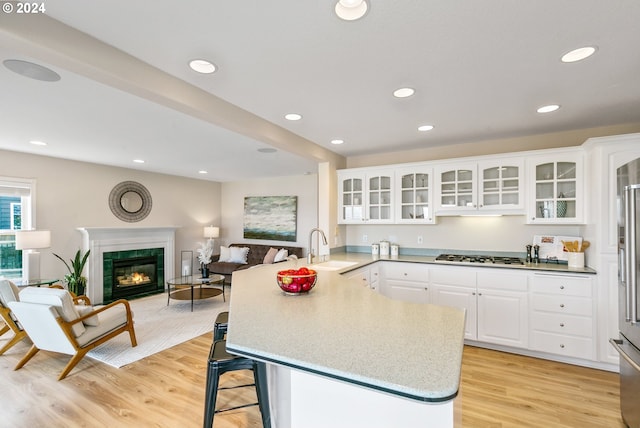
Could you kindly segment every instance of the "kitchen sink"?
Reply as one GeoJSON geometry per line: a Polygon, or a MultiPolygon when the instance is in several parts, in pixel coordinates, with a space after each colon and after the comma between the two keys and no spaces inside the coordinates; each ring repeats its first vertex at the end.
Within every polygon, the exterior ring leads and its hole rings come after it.
{"type": "Polygon", "coordinates": [[[349,261],[330,260],[328,261],[315,264],[308,267],[317,270],[339,270],[348,267],[353,266],[359,262],[349,261]]]}

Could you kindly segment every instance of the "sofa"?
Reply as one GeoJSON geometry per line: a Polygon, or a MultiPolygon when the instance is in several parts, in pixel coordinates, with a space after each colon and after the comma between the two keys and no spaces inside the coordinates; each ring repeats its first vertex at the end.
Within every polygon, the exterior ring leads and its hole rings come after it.
{"type": "MultiPolygon", "coordinates": [[[[269,256],[273,256],[273,250],[270,252],[272,248],[279,251],[283,249],[287,251],[288,256],[294,255],[299,258],[303,258],[304,249],[300,247],[294,247],[275,245],[252,244],[238,243],[233,243],[226,248],[241,248],[245,247],[249,249],[246,258],[247,263],[243,263],[224,261],[220,261],[220,255],[214,255],[211,262],[208,266],[210,273],[220,274],[225,276],[225,284],[230,284],[232,273],[237,270],[245,269],[265,263],[265,258],[269,252],[269,256]]],[[[221,254],[223,249],[221,248],[221,254]]]]}

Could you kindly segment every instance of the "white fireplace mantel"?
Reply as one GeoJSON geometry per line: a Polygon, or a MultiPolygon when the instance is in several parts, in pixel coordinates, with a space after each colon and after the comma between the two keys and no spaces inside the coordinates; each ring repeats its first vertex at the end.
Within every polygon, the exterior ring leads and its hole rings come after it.
{"type": "Polygon", "coordinates": [[[90,250],[91,252],[87,261],[87,295],[94,304],[103,303],[103,253],[108,252],[158,248],[164,248],[164,278],[173,278],[175,262],[175,231],[178,227],[130,227],[126,228],[104,227],[82,227],[77,229],[82,233],[84,251],[90,250]]]}

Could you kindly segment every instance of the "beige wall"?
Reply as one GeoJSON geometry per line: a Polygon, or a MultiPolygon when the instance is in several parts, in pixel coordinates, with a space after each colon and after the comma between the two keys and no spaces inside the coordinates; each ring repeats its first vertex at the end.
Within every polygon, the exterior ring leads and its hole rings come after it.
{"type": "Polygon", "coordinates": [[[176,257],[179,261],[180,250],[197,248],[199,242],[203,242],[203,227],[210,224],[219,225],[221,216],[221,183],[145,172],[129,169],[119,168],[0,150],[0,176],[36,178],[36,225],[38,229],[50,229],[52,234],[52,247],[41,251],[41,275],[48,277],[62,277],[66,271],[64,265],[54,257],[52,252],[69,259],[81,246],[81,236],[78,227],[143,227],[176,226],[176,257]],[[144,185],[152,196],[152,209],[148,217],[138,223],[128,223],[120,220],[111,213],[108,203],[109,193],[116,184],[128,180],[136,181],[144,185]]]}
{"type": "Polygon", "coordinates": [[[308,248],[308,232],[318,225],[318,174],[309,175],[275,178],[269,178],[257,180],[223,183],[222,188],[221,207],[222,216],[221,243],[228,244],[239,242],[247,242],[259,244],[297,246],[308,248]],[[297,225],[297,242],[285,243],[281,241],[249,240],[243,238],[243,218],[244,200],[245,196],[298,196],[297,225]]]}
{"type": "Polygon", "coordinates": [[[469,142],[432,147],[428,146],[429,138],[427,133],[425,137],[425,147],[419,149],[399,151],[392,151],[369,155],[354,156],[347,158],[347,168],[352,168],[412,162],[494,154],[554,148],[578,146],[583,144],[588,138],[640,132],[640,123],[576,130],[535,135],[525,137],[469,142]]]}

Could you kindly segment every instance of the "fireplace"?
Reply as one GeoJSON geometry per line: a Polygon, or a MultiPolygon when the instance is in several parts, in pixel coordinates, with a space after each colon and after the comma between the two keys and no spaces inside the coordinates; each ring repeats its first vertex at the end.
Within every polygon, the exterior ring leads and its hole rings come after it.
{"type": "Polygon", "coordinates": [[[163,291],[166,280],[174,277],[175,251],[175,235],[176,227],[170,226],[166,227],[87,227],[79,228],[83,236],[83,250],[91,250],[87,264],[87,275],[88,279],[87,294],[94,304],[106,303],[115,300],[113,296],[114,285],[113,280],[113,260],[124,258],[145,257],[153,255],[157,256],[157,266],[156,281],[158,293],[163,291]],[[140,252],[146,250],[163,250],[164,257],[157,254],[140,252]],[[111,253],[124,253],[114,259],[111,253]],[[105,263],[105,253],[109,262],[105,263]]]}
{"type": "MultiPolygon", "coordinates": [[[[114,260],[113,265],[112,288],[112,298],[115,300],[119,298],[124,298],[158,292],[158,276],[157,257],[139,257],[120,260],[114,260]]],[[[160,288],[159,292],[163,292],[162,288],[160,288]]]]}
{"type": "Polygon", "coordinates": [[[104,302],[108,303],[123,298],[127,299],[160,293],[164,292],[164,251],[161,247],[153,249],[147,249],[107,252],[103,253],[103,290],[104,302]]]}

